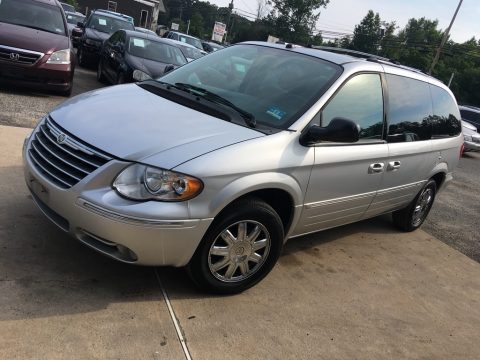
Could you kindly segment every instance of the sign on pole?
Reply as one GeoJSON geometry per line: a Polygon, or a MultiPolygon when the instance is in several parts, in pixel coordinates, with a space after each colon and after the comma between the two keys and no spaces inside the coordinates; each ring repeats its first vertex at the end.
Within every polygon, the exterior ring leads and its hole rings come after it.
{"type": "Polygon", "coordinates": [[[219,22],[215,22],[212,34],[212,40],[215,41],[219,42],[223,42],[223,38],[226,32],[226,24],[219,22]]]}
{"type": "Polygon", "coordinates": [[[171,26],[171,30],[176,31],[180,30],[179,29],[179,25],[178,23],[174,23],[172,22],[171,26]]]}

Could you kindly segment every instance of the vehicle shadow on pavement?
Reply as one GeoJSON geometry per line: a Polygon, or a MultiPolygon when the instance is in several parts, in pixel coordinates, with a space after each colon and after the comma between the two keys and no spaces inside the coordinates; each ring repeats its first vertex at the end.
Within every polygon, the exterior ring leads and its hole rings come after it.
{"type": "Polygon", "coordinates": [[[0,276],[0,321],[54,316],[98,311],[118,302],[155,301],[163,300],[158,283],[152,268],[127,265],[101,255],[83,245],[56,227],[41,213],[33,202],[24,184],[22,170],[18,167],[0,167],[0,178],[3,182],[0,186],[0,276]]]}
{"type": "MultiPolygon", "coordinates": [[[[340,239],[352,236],[358,235],[358,245],[361,246],[362,241],[375,237],[383,238],[395,234],[399,234],[392,224],[390,215],[384,215],[378,217],[300,237],[291,239],[286,243],[276,266],[271,272],[277,271],[277,267],[288,268],[295,274],[301,274],[302,266],[312,264],[318,269],[319,276],[322,272],[329,273],[333,273],[337,271],[331,266],[322,262],[326,245],[332,243],[327,250],[330,256],[332,249],[345,253],[349,252],[348,244],[338,243],[334,243],[340,239]]],[[[189,278],[185,270],[169,267],[158,269],[162,281],[166,286],[167,292],[172,299],[198,299],[218,296],[203,292],[198,289],[189,278]]],[[[265,280],[255,286],[261,287],[265,280]]]]}

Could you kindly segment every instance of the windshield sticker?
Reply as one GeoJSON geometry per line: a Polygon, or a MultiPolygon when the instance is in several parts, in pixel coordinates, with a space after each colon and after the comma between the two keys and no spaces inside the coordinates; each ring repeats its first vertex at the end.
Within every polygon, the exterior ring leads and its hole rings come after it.
{"type": "Polygon", "coordinates": [[[143,47],[145,47],[145,43],[144,39],[140,39],[134,38],[133,40],[134,46],[139,47],[145,48],[143,47]]]}
{"type": "Polygon", "coordinates": [[[286,112],[285,112],[280,109],[276,107],[273,106],[269,108],[266,113],[275,118],[278,120],[282,120],[282,119],[286,114],[286,112]]]}
{"type": "Polygon", "coordinates": [[[102,19],[100,18],[98,19],[99,25],[106,26],[107,24],[107,23],[106,19],[102,19]]]}

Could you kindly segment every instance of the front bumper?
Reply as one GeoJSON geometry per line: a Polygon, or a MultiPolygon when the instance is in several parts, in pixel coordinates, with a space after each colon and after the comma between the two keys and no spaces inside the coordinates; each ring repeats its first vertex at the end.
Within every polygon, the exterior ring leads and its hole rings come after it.
{"type": "Polygon", "coordinates": [[[62,92],[67,91],[72,87],[74,71],[74,67],[73,63],[69,64],[47,64],[46,62],[50,55],[46,55],[33,65],[24,65],[12,63],[13,62],[0,61],[0,82],[17,85],[20,85],[43,90],[61,91],[62,92]]]}
{"type": "Polygon", "coordinates": [[[134,202],[120,197],[111,186],[111,181],[128,163],[117,160],[112,160],[90,174],[69,189],[63,189],[50,182],[35,165],[28,154],[33,136],[25,142],[23,154],[25,180],[35,202],[44,214],[60,228],[88,246],[106,255],[126,263],[157,266],[166,265],[179,267],[187,264],[190,260],[213,219],[189,219],[188,203],[134,202]]]}
{"type": "Polygon", "coordinates": [[[465,151],[480,151],[480,142],[468,141],[464,141],[464,145],[465,151]]]}

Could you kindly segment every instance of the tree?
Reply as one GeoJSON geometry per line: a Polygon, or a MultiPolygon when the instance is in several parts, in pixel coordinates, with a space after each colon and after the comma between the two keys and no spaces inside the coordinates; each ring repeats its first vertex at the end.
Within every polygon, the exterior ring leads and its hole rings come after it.
{"type": "Polygon", "coordinates": [[[269,20],[276,30],[275,34],[287,41],[299,43],[308,43],[312,32],[319,17],[320,13],[315,13],[322,7],[326,7],[330,0],[311,0],[307,1],[301,0],[270,0],[269,3],[273,8],[268,17],[269,20]]]}
{"type": "Polygon", "coordinates": [[[376,54],[380,46],[381,32],[381,24],[380,17],[378,13],[375,14],[371,9],[367,14],[362,20],[360,24],[355,26],[354,33],[351,46],[353,46],[356,50],[374,54],[376,54]]]}

